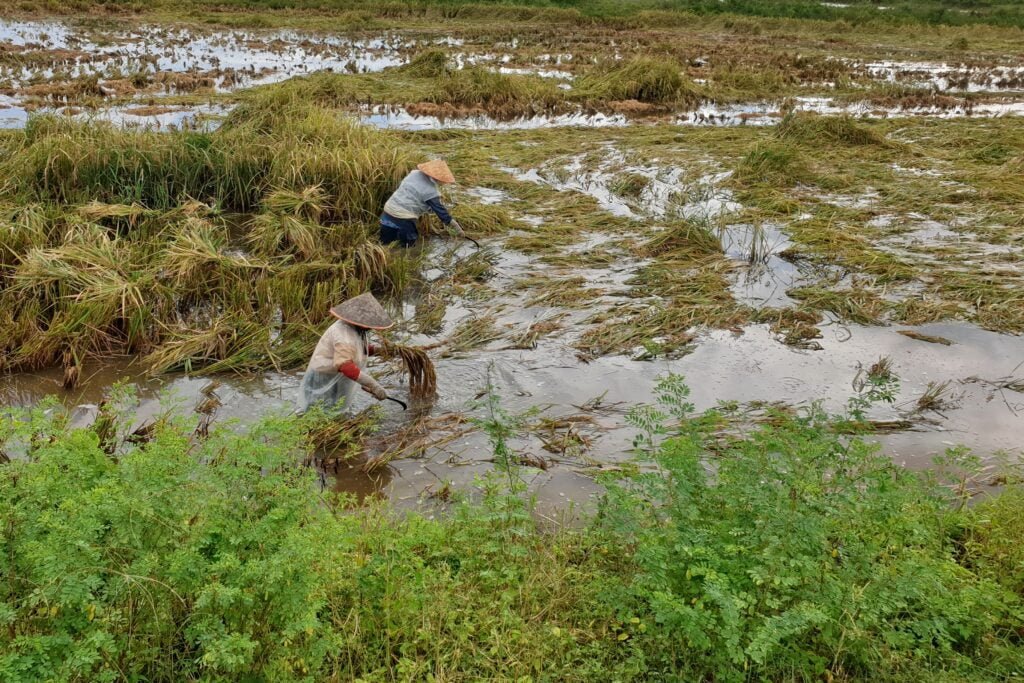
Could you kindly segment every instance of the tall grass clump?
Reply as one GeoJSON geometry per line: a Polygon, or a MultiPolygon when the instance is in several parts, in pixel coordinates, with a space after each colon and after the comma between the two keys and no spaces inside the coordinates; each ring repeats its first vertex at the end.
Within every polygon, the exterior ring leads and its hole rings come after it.
{"type": "Polygon", "coordinates": [[[594,71],[584,76],[577,84],[578,96],[599,100],[635,100],[655,104],[697,104],[703,97],[698,87],[683,76],[681,66],[670,60],[646,57],[639,57],[624,63],[613,62],[596,67],[594,71]]]}
{"type": "Polygon", "coordinates": [[[824,143],[848,146],[876,146],[887,147],[891,144],[883,135],[864,124],[856,122],[853,118],[847,115],[835,116],[824,116],[807,112],[798,112],[787,115],[779,124],[776,130],[777,135],[782,141],[811,145],[820,145],[824,143]]]}
{"type": "Polygon", "coordinates": [[[497,73],[480,67],[467,67],[440,78],[435,87],[424,100],[440,105],[469,108],[480,107],[495,115],[518,115],[551,109],[557,106],[562,100],[559,90],[550,80],[534,76],[514,75],[497,73]]]}
{"type": "Polygon", "coordinates": [[[814,178],[802,155],[793,146],[774,143],[757,143],[738,163],[731,178],[735,182],[745,185],[763,184],[773,186],[791,186],[801,182],[808,182],[814,178]]]}
{"type": "Polygon", "coordinates": [[[395,70],[412,77],[423,78],[439,78],[450,74],[452,70],[448,53],[441,49],[435,48],[417,53],[409,62],[395,70]]]}
{"type": "Polygon", "coordinates": [[[222,128],[213,133],[128,131],[104,124],[71,122],[53,117],[33,118],[14,154],[0,164],[12,194],[37,200],[68,204],[84,204],[95,201],[111,204],[138,205],[145,209],[165,209],[191,198],[213,200],[224,209],[247,212],[259,208],[263,199],[274,190],[300,191],[318,185],[334,219],[368,220],[374,218],[390,192],[414,161],[413,154],[393,137],[325,109],[300,102],[281,107],[263,101],[234,111],[222,128]]]}
{"type": "Polygon", "coordinates": [[[26,131],[14,134],[14,154],[0,161],[0,202],[20,207],[1,212],[0,300],[5,324],[0,329],[0,369],[11,370],[43,367],[60,361],[129,353],[147,354],[152,369],[252,370],[297,364],[306,356],[331,304],[367,290],[394,296],[412,279],[413,260],[392,259],[391,251],[373,243],[373,227],[387,197],[417,158],[396,138],[309,104],[293,103],[283,108],[251,103],[212,134],[142,132],[44,117],[33,119],[26,131]],[[235,228],[229,231],[227,212],[250,214],[245,218],[232,217],[235,228]]]}

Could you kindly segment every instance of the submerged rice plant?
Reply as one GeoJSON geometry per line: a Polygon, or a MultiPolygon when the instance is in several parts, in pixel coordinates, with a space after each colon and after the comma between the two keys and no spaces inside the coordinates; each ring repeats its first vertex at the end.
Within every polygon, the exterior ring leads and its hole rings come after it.
{"type": "Polygon", "coordinates": [[[591,99],[608,100],[635,100],[655,104],[676,104],[697,105],[704,97],[698,86],[682,76],[682,66],[672,61],[641,56],[625,63],[612,62],[596,67],[594,71],[583,77],[577,85],[578,96],[591,99]]]}
{"type": "Polygon", "coordinates": [[[807,112],[798,112],[787,115],[779,124],[776,130],[777,136],[783,140],[812,145],[820,145],[824,143],[853,146],[872,145],[886,147],[892,145],[883,135],[865,124],[856,121],[848,115],[836,116],[824,116],[807,112]]]}
{"type": "Polygon", "coordinates": [[[427,95],[426,100],[433,103],[467,108],[480,107],[497,116],[505,115],[516,116],[551,109],[561,103],[562,97],[557,87],[548,80],[535,76],[501,74],[479,67],[468,67],[449,74],[442,78],[435,89],[427,95]]]}

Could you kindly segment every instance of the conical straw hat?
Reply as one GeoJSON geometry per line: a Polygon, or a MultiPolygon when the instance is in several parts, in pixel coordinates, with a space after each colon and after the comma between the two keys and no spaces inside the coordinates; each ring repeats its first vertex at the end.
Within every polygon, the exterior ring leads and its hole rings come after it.
{"type": "Polygon", "coordinates": [[[417,166],[420,171],[441,183],[455,183],[455,178],[445,161],[441,160],[434,160],[422,163],[417,166]]]}
{"type": "Polygon", "coordinates": [[[332,308],[331,313],[338,319],[355,326],[377,330],[383,330],[392,327],[394,323],[377,300],[371,293],[367,292],[348,300],[341,304],[332,308]]]}

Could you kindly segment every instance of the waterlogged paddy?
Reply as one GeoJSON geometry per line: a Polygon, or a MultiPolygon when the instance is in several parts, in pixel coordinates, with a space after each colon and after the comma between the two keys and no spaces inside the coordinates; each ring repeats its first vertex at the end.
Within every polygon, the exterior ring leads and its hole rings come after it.
{"type": "MultiPolygon", "coordinates": [[[[854,67],[875,81],[952,91],[997,93],[998,100],[885,105],[820,91],[779,101],[705,102],[688,111],[661,111],[638,118],[626,112],[588,110],[520,116],[413,114],[421,109],[370,102],[345,110],[433,155],[446,156],[462,182],[452,198],[468,211],[498,211],[508,216],[482,240],[486,252],[436,237],[429,241],[424,268],[395,307],[401,312],[399,339],[434,347],[439,399],[404,413],[391,403],[380,407],[380,430],[368,441],[368,460],[388,452],[391,464],[369,472],[361,460],[325,472],[335,486],[361,495],[381,494],[403,507],[446,498],[448,489],[472,490],[475,478],[493,469],[491,448],[470,420],[487,416],[478,401],[489,384],[513,414],[534,410],[516,441],[542,515],[556,517],[586,511],[599,491],[593,473],[631,467],[633,430],[624,421],[629,406],[649,400],[657,379],[669,371],[686,375],[697,410],[734,402],[740,428],[759,420],[767,405],[801,409],[819,401],[829,411],[843,411],[860,370],[887,356],[901,384],[897,400],[870,415],[887,429],[874,437],[897,462],[924,469],[946,448],[966,443],[994,469],[1002,458],[1019,459],[1024,427],[1024,321],[1019,294],[1024,285],[1018,178],[1024,150],[1011,119],[1024,111],[1014,96],[1019,68],[945,63],[858,61],[854,67]],[[844,115],[870,121],[865,130],[814,128],[822,118],[844,115]],[[777,125],[790,111],[800,114],[795,129],[777,125]]],[[[527,53],[516,43],[482,46],[446,36],[331,37],[313,34],[173,28],[85,28],[68,24],[0,22],[0,42],[20,57],[3,63],[0,127],[23,127],[32,108],[131,126],[215,129],[242,89],[320,70],[367,73],[406,63],[422,47],[443,45],[459,66],[479,64],[508,73],[528,71],[570,88],[583,65],[568,52],[527,53]],[[101,90],[90,108],[66,107],[41,87],[96,77],[96,86],[112,87],[137,72],[139,86],[109,95],[101,90]],[[186,99],[179,87],[194,87],[201,98],[186,99]]],[[[265,415],[292,411],[302,369],[242,376],[145,375],[138,360],[85,360],[77,389],[65,393],[59,368],[0,377],[0,401],[28,406],[53,393],[86,425],[116,380],[127,377],[140,398],[135,420],[140,425],[166,410],[191,411],[213,379],[220,402],[215,421],[246,423],[265,415]]],[[[398,396],[408,393],[396,368],[373,369],[398,396]]]]}
{"type": "MultiPolygon", "coordinates": [[[[498,42],[428,31],[345,34],[288,30],[219,29],[193,26],[51,21],[17,21],[0,19],[0,128],[23,128],[32,112],[53,112],[134,127],[210,129],[235,106],[239,93],[250,88],[317,73],[374,74],[408,63],[417,53],[430,48],[446,49],[456,69],[479,66],[502,74],[533,76],[556,83],[561,91],[572,91],[593,65],[630,57],[615,40],[602,46],[576,35],[565,38],[567,46],[579,41],[576,51],[555,50],[549,37],[535,45],[518,39],[498,42]]],[[[607,103],[600,112],[585,103],[570,113],[538,111],[525,116],[497,111],[430,113],[396,104],[394,92],[381,102],[370,99],[348,109],[372,125],[410,131],[440,128],[491,130],[529,129],[547,127],[613,127],[654,122],[691,126],[775,125],[787,111],[807,111],[830,115],[847,114],[865,118],[914,117],[985,117],[1018,116],[1024,112],[1024,66],[1005,56],[1006,64],[968,54],[952,61],[870,60],[839,56],[824,57],[820,71],[846,74],[841,86],[810,69],[792,74],[785,89],[754,87],[746,94],[731,84],[734,78],[742,85],[755,77],[743,71],[734,75],[732,57],[691,57],[685,73],[696,84],[709,88],[699,105],[659,107],[631,100],[607,103]]]]}
{"type": "MultiPolygon", "coordinates": [[[[542,405],[545,417],[562,418],[575,427],[551,429],[535,421],[528,434],[513,443],[519,452],[542,459],[547,469],[526,471],[541,514],[555,516],[588,510],[600,488],[591,480],[594,473],[628,466],[634,429],[624,423],[624,408],[648,400],[659,376],[667,372],[684,373],[698,411],[731,400],[752,411],[766,404],[802,407],[819,400],[829,410],[842,411],[860,364],[868,365],[882,355],[891,357],[902,384],[895,406],[872,413],[874,420],[898,420],[910,414],[930,383],[950,381],[949,406],[915,416],[912,430],[873,436],[894,459],[908,467],[924,469],[949,447],[967,443],[991,466],[1020,457],[1024,422],[1024,395],[980,380],[999,381],[1019,371],[1024,358],[1024,340],[960,324],[884,328],[832,324],[821,340],[822,351],[802,351],[780,344],[765,325],[702,334],[692,353],[680,359],[636,362],[620,355],[580,364],[573,350],[557,340],[544,340],[537,349],[484,351],[437,360],[439,398],[427,417],[440,426],[417,456],[392,460],[388,467],[368,474],[355,463],[330,472],[337,488],[362,495],[378,493],[401,505],[416,505],[448,483],[458,490],[472,490],[474,479],[492,469],[493,458],[483,434],[465,429],[465,417],[485,417],[482,409],[472,407],[489,380],[502,399],[503,407],[518,413],[542,405]],[[919,341],[896,333],[905,329],[951,340],[950,346],[919,341]]],[[[140,400],[138,424],[175,405],[187,411],[202,399],[200,392],[211,380],[177,375],[143,379],[130,364],[115,363],[86,370],[87,380],[63,398],[81,424],[89,421],[113,380],[128,378],[135,384],[140,400]]],[[[217,393],[223,403],[215,420],[248,422],[262,415],[291,411],[298,393],[301,371],[248,377],[219,376],[217,393]]],[[[49,371],[5,377],[0,384],[0,395],[6,405],[29,405],[50,394],[62,394],[60,372],[49,371]]],[[[382,407],[381,437],[371,440],[371,451],[380,452],[416,419],[389,405],[382,407]]],[[[395,395],[403,396],[405,388],[396,376],[384,382],[395,395]]],[[[515,318],[545,315],[541,308],[517,312],[515,318]]]]}

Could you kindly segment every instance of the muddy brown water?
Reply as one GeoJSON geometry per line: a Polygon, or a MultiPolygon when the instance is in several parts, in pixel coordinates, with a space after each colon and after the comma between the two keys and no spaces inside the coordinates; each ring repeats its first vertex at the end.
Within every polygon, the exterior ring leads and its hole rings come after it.
{"type": "MultiPolygon", "coordinates": [[[[630,356],[610,356],[583,363],[572,346],[593,311],[617,305],[641,262],[623,256],[609,268],[553,269],[519,253],[503,250],[499,239],[489,241],[496,254],[496,275],[488,284],[500,294],[496,300],[459,300],[449,303],[442,332],[433,337],[414,337],[413,343],[430,343],[446,337],[462,320],[491,313],[502,330],[522,330],[532,322],[564,314],[562,330],[540,340],[536,349],[510,350],[506,339],[477,350],[436,359],[439,397],[427,414],[441,423],[449,416],[486,417],[477,399],[490,383],[506,410],[517,414],[539,406],[548,417],[577,419],[574,434],[589,446],[564,453],[554,446],[565,434],[532,429],[513,441],[514,449],[535,462],[543,457],[547,468],[525,467],[522,471],[542,517],[570,520],[591,511],[601,491],[592,474],[631,462],[634,431],[625,424],[627,407],[650,400],[658,378],[671,371],[685,375],[698,411],[722,402],[777,402],[800,407],[819,400],[830,412],[843,410],[859,367],[889,355],[902,382],[896,405],[879,408],[871,417],[885,420],[903,416],[932,382],[951,381],[956,404],[911,430],[877,436],[881,448],[898,463],[917,469],[929,468],[934,457],[956,444],[967,444],[993,468],[1003,458],[1020,459],[1024,433],[1024,395],[967,379],[1024,376],[1024,339],[955,322],[911,327],[824,324],[819,352],[783,346],[762,324],[735,330],[700,331],[691,353],[679,359],[632,360],[630,356]],[[527,305],[531,293],[514,293],[516,279],[536,274],[582,275],[595,290],[593,300],[579,310],[527,305]],[[951,340],[950,346],[924,342],[898,334],[903,329],[951,340]]],[[[430,506],[450,489],[473,494],[478,478],[494,471],[492,448],[480,430],[452,431],[442,424],[436,431],[437,442],[419,456],[397,459],[371,475],[357,462],[326,473],[330,486],[361,498],[382,496],[398,507],[430,506]]],[[[0,401],[9,406],[31,406],[50,394],[58,396],[80,425],[87,425],[113,384],[122,379],[134,385],[140,402],[135,418],[140,424],[165,410],[190,412],[210,379],[174,374],[149,378],[132,359],[86,362],[80,387],[65,393],[60,369],[0,376],[0,401]]],[[[640,219],[646,215],[719,216],[738,208],[713,171],[699,181],[708,187],[677,198],[680,173],[650,165],[631,169],[648,177],[650,195],[632,204],[609,190],[615,168],[588,169],[576,158],[568,160],[568,181],[551,168],[509,171],[519,180],[592,197],[607,214],[640,219]]],[[[737,299],[754,306],[789,306],[786,290],[810,275],[780,256],[789,241],[782,226],[728,225],[725,221],[720,236],[725,254],[744,266],[737,268],[731,290],[737,299]]],[[[302,370],[247,376],[220,376],[218,422],[250,422],[266,415],[291,413],[298,393],[302,370]]],[[[622,115],[585,115],[500,122],[485,118],[445,121],[388,108],[366,112],[369,124],[399,128],[524,128],[563,125],[593,127],[630,125],[622,115]]],[[[163,69],[183,69],[207,47],[224,63],[265,48],[253,39],[228,34],[220,36],[179,35],[163,69]]],[[[723,106],[707,105],[674,121],[679,125],[747,125],[776,123],[779,116],[775,102],[723,106]]],[[[407,44],[386,41],[363,45],[343,42],[307,53],[338,66],[354,50],[397,62],[407,44]]],[[[280,79],[308,67],[279,46],[264,55],[270,66],[253,72],[248,83],[280,79]]],[[[417,416],[388,403],[382,408],[381,447],[398,438],[417,416]]],[[[429,247],[436,277],[473,249],[432,242],[429,247]]],[[[821,98],[796,98],[796,108],[827,113],[878,114],[821,98]]],[[[0,98],[0,126],[23,127],[27,115],[14,98],[0,98]]],[[[193,109],[180,108],[153,118],[161,126],[205,125],[192,122],[193,109]]],[[[72,30],[59,24],[46,24],[50,48],[68,47],[72,30]]],[[[594,233],[566,251],[594,249],[612,242],[615,236],[594,233]]],[[[1024,113],[1020,102],[973,110],[975,114],[1006,115],[1024,113]]],[[[13,40],[3,32],[11,26],[0,21],[0,41],[43,40],[21,24],[13,40]]],[[[407,392],[398,375],[388,375],[382,381],[398,397],[407,392]]],[[[122,48],[161,36],[140,31],[119,43],[122,48]]],[[[483,203],[507,201],[505,196],[481,189],[476,198],[483,203]]],[[[114,108],[104,115],[123,123],[140,117],[114,108]]],[[[368,406],[371,400],[359,393],[355,410],[368,406]]],[[[621,167],[623,159],[610,148],[608,157],[621,167]]],[[[955,112],[909,112],[924,115],[965,115],[955,112]]],[[[915,233],[913,239],[934,238],[943,234],[915,233]]],[[[227,110],[210,108],[201,112],[215,116],[227,110]]]]}
{"type": "MultiPolygon", "coordinates": [[[[882,448],[896,461],[915,470],[930,467],[933,458],[956,444],[966,444],[992,466],[1004,456],[1019,459],[1024,431],[1024,395],[962,380],[974,377],[994,379],[1011,375],[1024,361],[1024,339],[988,332],[963,323],[942,323],[915,328],[825,325],[821,351],[801,351],[779,344],[765,326],[749,326],[740,333],[713,330],[702,335],[692,353],[678,360],[634,361],[622,356],[600,358],[585,364],[576,359],[574,350],[558,339],[543,339],[536,350],[479,351],[437,361],[439,397],[431,414],[464,413],[484,417],[482,409],[472,405],[490,380],[505,409],[517,412],[544,405],[548,416],[578,415],[582,405],[599,397],[606,409],[587,413],[595,423],[581,430],[594,442],[580,457],[552,455],[536,435],[526,435],[512,443],[518,452],[547,458],[549,469],[523,468],[540,516],[565,519],[591,511],[601,490],[591,474],[632,460],[631,443],[635,431],[625,425],[625,407],[650,400],[657,379],[669,371],[684,374],[698,410],[715,406],[719,401],[780,402],[801,407],[818,400],[830,411],[843,409],[859,364],[869,364],[884,354],[891,357],[901,384],[897,405],[908,409],[931,381],[953,380],[959,405],[912,431],[877,436],[882,448]],[[922,342],[896,333],[901,328],[950,339],[951,346],[922,342]]],[[[357,463],[329,473],[334,488],[362,497],[383,496],[401,508],[427,503],[447,485],[457,491],[474,491],[476,479],[493,470],[493,457],[485,435],[475,431],[436,448],[428,448],[423,457],[393,461],[389,468],[367,475],[357,463]]],[[[0,397],[6,405],[28,405],[56,393],[83,424],[115,380],[126,378],[136,386],[140,402],[137,419],[141,422],[174,405],[189,411],[210,379],[173,375],[148,379],[128,362],[87,366],[81,388],[64,393],[57,369],[0,378],[0,397]]],[[[235,419],[245,422],[267,414],[290,412],[297,396],[301,371],[240,377],[221,375],[219,422],[235,419]]],[[[412,418],[387,404],[382,418],[382,433],[396,433],[412,418]]],[[[384,382],[395,395],[406,393],[398,377],[387,378],[384,382]]],[[[900,411],[886,407],[872,415],[882,420],[898,417],[900,411]]],[[[545,314],[545,310],[516,310],[517,320],[545,314]]],[[[360,396],[358,408],[369,402],[360,396]]]]}

